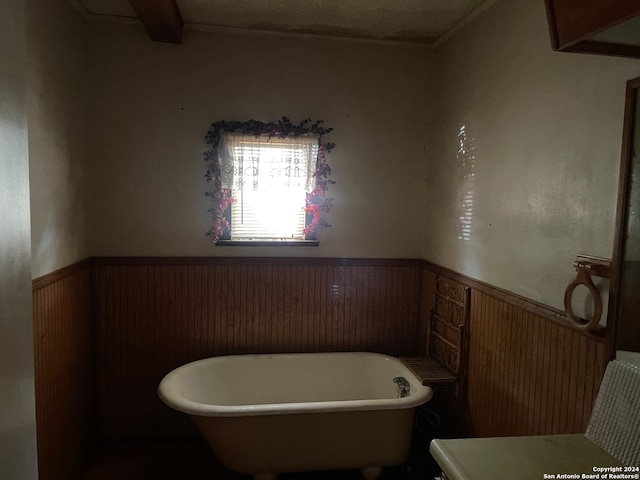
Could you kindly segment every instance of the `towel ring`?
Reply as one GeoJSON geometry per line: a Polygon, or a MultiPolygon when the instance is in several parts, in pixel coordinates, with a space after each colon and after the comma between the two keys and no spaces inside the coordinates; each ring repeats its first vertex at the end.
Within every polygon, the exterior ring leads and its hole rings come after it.
{"type": "Polygon", "coordinates": [[[576,329],[584,331],[591,331],[599,324],[602,314],[603,307],[600,292],[591,279],[591,266],[588,264],[582,264],[580,263],[576,265],[577,277],[575,281],[569,285],[565,291],[564,300],[565,313],[576,329]],[[591,319],[586,324],[575,316],[572,309],[571,300],[575,288],[581,285],[586,286],[594,300],[594,313],[591,319]]]}

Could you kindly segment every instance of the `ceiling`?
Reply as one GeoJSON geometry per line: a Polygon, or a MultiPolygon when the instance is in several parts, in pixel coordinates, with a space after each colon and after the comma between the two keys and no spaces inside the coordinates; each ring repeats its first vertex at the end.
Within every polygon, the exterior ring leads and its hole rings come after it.
{"type": "MultiPolygon", "coordinates": [[[[186,30],[204,28],[246,31],[294,33],[424,44],[432,44],[464,20],[496,0],[252,0],[177,0],[177,6],[186,30]]],[[[138,18],[136,12],[128,0],[76,0],[89,18],[118,20],[138,18]]]]}

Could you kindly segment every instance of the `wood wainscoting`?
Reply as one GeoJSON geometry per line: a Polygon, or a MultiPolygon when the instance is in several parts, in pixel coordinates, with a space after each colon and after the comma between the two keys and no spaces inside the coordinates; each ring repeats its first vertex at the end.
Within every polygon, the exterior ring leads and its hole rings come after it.
{"type": "Polygon", "coordinates": [[[99,258],[94,260],[93,275],[99,434],[102,439],[167,436],[193,432],[193,428],[185,415],[176,413],[161,403],[155,391],[162,377],[176,367],[197,359],[226,354],[337,351],[372,351],[395,355],[415,355],[419,348],[422,265],[420,261],[402,260],[259,258],[218,258],[201,259],[99,258]]]}
{"type": "Polygon", "coordinates": [[[584,432],[610,355],[607,350],[608,332],[603,329],[590,334],[573,329],[563,312],[427,262],[424,267],[437,274],[451,278],[471,289],[471,306],[466,345],[467,351],[465,412],[460,413],[472,424],[467,426],[469,432],[478,437],[574,433],[584,432]]]}
{"type": "Polygon", "coordinates": [[[35,385],[39,479],[43,480],[76,479],[85,464],[93,444],[93,429],[95,400],[93,378],[93,346],[91,314],[90,262],[84,261],[62,269],[33,281],[33,310],[35,385]]]}
{"type": "Polygon", "coordinates": [[[602,338],[582,334],[575,330],[534,314],[480,291],[474,290],[472,296],[469,342],[468,401],[474,431],[477,436],[494,436],[581,433],[585,431],[606,365],[605,344],[602,338]]]}
{"type": "Polygon", "coordinates": [[[454,280],[470,290],[468,325],[465,329],[463,377],[465,389],[456,400],[464,410],[460,414],[469,433],[481,436],[584,432],[609,354],[607,347],[609,332],[582,333],[571,328],[562,312],[421,260],[289,258],[139,258],[95,258],[34,281],[34,329],[39,460],[42,478],[74,478],[71,471],[80,464],[94,436],[98,441],[165,437],[196,433],[186,416],[173,411],[160,402],[155,391],[162,377],[176,366],[201,358],[226,354],[365,350],[405,356],[424,355],[429,347],[430,324],[438,282],[445,278],[454,280]]]}

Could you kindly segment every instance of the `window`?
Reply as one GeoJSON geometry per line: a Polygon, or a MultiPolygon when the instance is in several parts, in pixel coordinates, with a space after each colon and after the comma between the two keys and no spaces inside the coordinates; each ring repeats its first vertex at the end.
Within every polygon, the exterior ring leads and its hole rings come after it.
{"type": "Polygon", "coordinates": [[[314,177],[318,152],[318,135],[311,134],[297,137],[283,138],[250,135],[232,132],[226,132],[221,134],[218,152],[222,170],[222,181],[231,191],[232,202],[230,220],[230,237],[232,241],[241,240],[303,240],[306,223],[306,194],[314,189],[314,177]]]}
{"type": "Polygon", "coordinates": [[[330,178],[331,170],[325,158],[335,145],[331,142],[324,142],[322,137],[333,130],[323,127],[321,121],[304,120],[298,124],[293,124],[284,116],[279,121],[267,123],[251,120],[245,122],[233,121],[220,121],[213,123],[205,138],[209,147],[203,156],[209,165],[205,175],[212,188],[204,194],[212,200],[210,211],[214,222],[207,232],[217,245],[254,245],[259,241],[272,245],[283,244],[317,245],[315,233],[331,226],[323,217],[333,207],[333,198],[326,195],[329,185],[336,183],[330,178]]]}

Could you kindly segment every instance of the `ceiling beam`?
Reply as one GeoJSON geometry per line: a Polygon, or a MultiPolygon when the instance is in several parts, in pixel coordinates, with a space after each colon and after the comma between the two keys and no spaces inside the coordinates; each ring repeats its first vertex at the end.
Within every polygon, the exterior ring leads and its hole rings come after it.
{"type": "Polygon", "coordinates": [[[182,40],[182,31],[183,23],[179,9],[175,0],[129,0],[131,4],[150,37],[154,41],[180,44],[182,40]]]}

